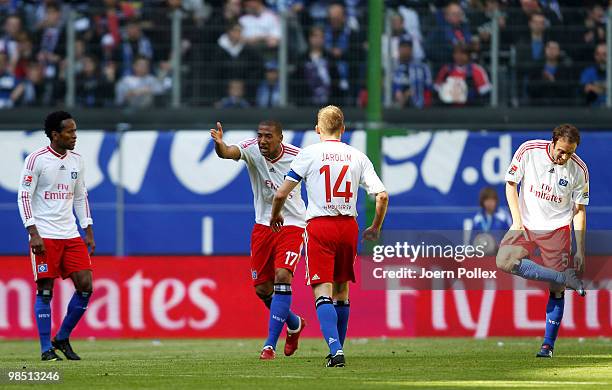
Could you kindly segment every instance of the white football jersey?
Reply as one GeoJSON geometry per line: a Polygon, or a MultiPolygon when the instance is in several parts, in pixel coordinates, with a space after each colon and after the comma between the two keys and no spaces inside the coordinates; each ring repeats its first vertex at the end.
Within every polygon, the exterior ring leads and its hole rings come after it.
{"type": "MultiPolygon", "coordinates": [[[[259,149],[257,139],[246,139],[236,145],[241,153],[241,159],[246,161],[254,198],[255,216],[256,223],[268,226],[271,217],[272,203],[275,193],[284,180],[285,174],[289,171],[291,163],[301,149],[289,144],[281,143],[281,153],[276,159],[270,160],[262,155],[259,149]]],[[[286,225],[305,227],[305,217],[306,208],[301,195],[301,189],[299,185],[295,190],[291,192],[283,208],[283,214],[286,225]]]]}
{"type": "Polygon", "coordinates": [[[375,194],[385,191],[385,187],[377,175],[371,162],[365,154],[351,146],[336,140],[327,140],[304,148],[293,161],[287,179],[296,181],[305,180],[308,197],[308,206],[306,216],[306,220],[321,216],[357,216],[357,198],[358,186],[362,186],[369,194],[375,194]]]}
{"type": "Polygon", "coordinates": [[[520,183],[519,208],[524,226],[529,230],[551,231],[570,224],[574,214],[574,204],[589,205],[589,173],[586,165],[575,153],[565,165],[558,165],[554,163],[550,153],[552,149],[552,142],[547,140],[534,140],[523,143],[516,152],[505,176],[506,181],[520,183]]]}
{"type": "Polygon", "coordinates": [[[18,193],[18,204],[21,217],[25,228],[35,224],[41,237],[53,239],[67,239],[79,237],[73,207],[82,229],[93,224],[87,197],[87,192],[84,179],[84,162],[79,154],[69,151],[61,156],[49,147],[45,147],[36,151],[28,156],[25,161],[18,193]]]}

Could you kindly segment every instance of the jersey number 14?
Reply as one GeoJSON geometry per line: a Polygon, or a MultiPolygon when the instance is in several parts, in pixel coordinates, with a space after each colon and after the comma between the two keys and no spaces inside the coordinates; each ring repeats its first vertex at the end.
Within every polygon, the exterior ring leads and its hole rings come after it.
{"type": "Polygon", "coordinates": [[[349,166],[347,165],[342,166],[341,170],[338,176],[335,181],[332,192],[331,185],[331,172],[330,165],[325,165],[320,168],[320,173],[325,176],[325,182],[326,202],[331,202],[332,196],[338,198],[344,198],[346,203],[350,202],[353,195],[351,191],[351,184],[350,180],[346,179],[347,173],[349,166]],[[342,184],[344,180],[345,182],[345,189],[342,191],[340,191],[340,187],[342,184]]]}

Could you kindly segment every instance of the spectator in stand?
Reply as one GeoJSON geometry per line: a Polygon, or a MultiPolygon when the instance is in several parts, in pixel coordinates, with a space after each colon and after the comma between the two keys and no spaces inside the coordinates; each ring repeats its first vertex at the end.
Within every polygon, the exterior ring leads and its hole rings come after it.
{"type": "Polygon", "coordinates": [[[228,30],[228,28],[238,22],[240,17],[242,14],[242,0],[224,0],[223,6],[214,8],[210,21],[206,27],[205,34],[205,39],[201,43],[204,48],[207,42],[214,44],[219,38],[222,35],[228,30]]]}
{"type": "Polygon", "coordinates": [[[529,76],[529,80],[527,88],[530,104],[535,105],[568,105],[573,102],[575,95],[570,93],[572,85],[572,69],[561,62],[561,51],[559,43],[555,41],[548,41],[545,50],[545,60],[543,64],[533,70],[529,76]]]}
{"type": "Polygon", "coordinates": [[[457,44],[453,51],[454,64],[449,64],[442,67],[437,75],[434,87],[441,102],[458,106],[463,105],[479,105],[485,103],[484,99],[492,89],[486,72],[481,66],[470,61],[470,51],[467,45],[463,44],[457,44]]]}
{"type": "Polygon", "coordinates": [[[111,100],[114,93],[114,74],[109,77],[108,72],[101,73],[98,68],[98,62],[92,55],[86,55],[83,60],[83,67],[76,77],[76,105],[83,107],[98,107],[109,106],[109,100],[111,100]]]}
{"type": "Polygon", "coordinates": [[[361,49],[359,46],[358,36],[350,27],[346,22],[345,7],[341,4],[331,4],[328,9],[328,21],[324,29],[325,48],[334,62],[339,79],[339,88],[341,95],[341,101],[345,104],[352,104],[352,92],[357,90],[358,69],[361,49]]]}
{"type": "Polygon", "coordinates": [[[39,26],[40,27],[38,39],[37,58],[38,62],[43,66],[43,73],[45,80],[45,103],[50,104],[54,104],[57,99],[61,98],[59,82],[58,81],[60,63],[65,52],[65,30],[62,21],[62,15],[60,7],[57,4],[49,2],[44,8],[45,14],[39,26]]]}
{"type": "MultiPolygon", "coordinates": [[[[557,0],[520,0],[521,11],[514,17],[513,24],[517,26],[526,26],[529,22],[533,14],[543,14],[545,18],[552,28],[554,33],[562,33],[563,21],[563,14],[561,13],[561,9],[557,0]]],[[[560,37],[555,36],[555,40],[560,37]]]]}
{"type": "Polygon", "coordinates": [[[124,40],[117,48],[115,54],[115,58],[121,65],[122,75],[129,75],[132,71],[135,59],[138,57],[142,57],[152,61],[154,53],[152,44],[148,37],[143,34],[142,29],[138,20],[130,20],[126,26],[126,35],[124,40]]]}
{"type": "Polygon", "coordinates": [[[117,106],[126,106],[132,108],[145,108],[153,106],[155,96],[159,96],[165,92],[164,86],[161,80],[150,74],[150,62],[148,58],[144,57],[137,57],[133,64],[133,71],[131,75],[126,75],[122,77],[116,86],[115,98],[117,106]]]}
{"type": "Polygon", "coordinates": [[[400,7],[400,10],[404,10],[404,14],[397,12],[392,12],[390,20],[391,29],[390,34],[383,35],[383,52],[391,57],[393,67],[397,66],[399,58],[399,44],[401,40],[407,37],[412,41],[413,58],[418,61],[423,61],[425,54],[422,45],[422,38],[420,32],[418,16],[413,10],[405,7],[400,7]],[[412,18],[410,23],[405,22],[405,17],[412,18]],[[414,30],[410,33],[408,28],[414,30]]]}
{"type": "Polygon", "coordinates": [[[499,206],[499,197],[497,191],[492,187],[484,187],[479,194],[479,201],[480,209],[472,219],[468,221],[464,234],[467,239],[466,242],[475,245],[485,245],[484,251],[488,255],[495,255],[497,246],[512,224],[512,219],[508,212],[505,208],[499,206]]]}
{"type": "Polygon", "coordinates": [[[246,81],[245,86],[245,94],[251,99],[254,95],[255,89],[262,76],[262,60],[257,51],[245,44],[242,34],[242,26],[238,23],[228,26],[228,31],[219,38],[212,57],[216,63],[207,70],[212,70],[212,77],[207,73],[215,84],[214,94],[218,99],[226,93],[227,84],[229,80],[236,79],[246,81]]]}
{"type": "Polygon", "coordinates": [[[261,50],[269,56],[274,56],[278,47],[281,36],[281,29],[280,20],[277,14],[266,8],[262,0],[244,0],[244,15],[240,17],[239,22],[243,28],[242,34],[246,44],[259,50],[261,50]]]}
{"type": "Polygon", "coordinates": [[[492,19],[495,12],[500,12],[498,19],[498,24],[500,31],[500,43],[505,49],[512,40],[511,33],[508,29],[507,21],[508,16],[502,7],[499,0],[484,0],[483,6],[473,11],[469,16],[470,20],[478,33],[481,42],[486,45],[490,45],[493,26],[492,19]]]}
{"type": "Polygon", "coordinates": [[[278,65],[275,61],[268,61],[265,65],[265,80],[261,82],[257,90],[256,97],[256,105],[261,108],[271,108],[280,106],[280,90],[278,65]]]}
{"type": "Polygon", "coordinates": [[[29,63],[27,66],[26,74],[22,81],[23,93],[18,103],[19,106],[40,107],[44,105],[45,101],[45,86],[43,76],[43,70],[41,65],[37,63],[29,63]]]}
{"type": "Polygon", "coordinates": [[[30,37],[27,33],[23,32],[18,36],[17,40],[18,60],[14,69],[14,74],[17,78],[22,79],[26,77],[28,65],[31,63],[36,63],[36,59],[34,57],[34,46],[32,41],[30,37]]]}
{"type": "Polygon", "coordinates": [[[606,102],[606,75],[607,53],[607,48],[605,43],[601,43],[596,46],[594,54],[595,64],[585,69],[582,73],[580,78],[580,82],[586,102],[589,106],[603,106],[606,102]]]}
{"type": "Polygon", "coordinates": [[[64,23],[65,11],[67,11],[68,5],[66,1],[56,0],[42,0],[40,1],[23,1],[21,5],[24,11],[24,27],[31,33],[38,34],[47,27],[47,16],[49,7],[54,7],[59,9],[59,12],[62,16],[62,24],[64,23]]]}
{"type": "Polygon", "coordinates": [[[529,35],[520,40],[517,45],[517,51],[518,61],[522,66],[527,68],[543,60],[544,58],[544,48],[550,37],[548,32],[547,21],[543,13],[536,13],[531,15],[528,26],[529,28],[529,35]]]}
{"type": "Polygon", "coordinates": [[[412,43],[413,58],[417,61],[423,61],[425,58],[425,51],[423,45],[423,37],[420,25],[420,17],[418,13],[415,9],[405,5],[400,5],[397,12],[401,15],[405,33],[400,36],[408,35],[412,43]]]}
{"type": "Polygon", "coordinates": [[[578,33],[579,37],[577,43],[578,50],[575,56],[576,59],[585,59],[590,58],[596,46],[601,43],[605,43],[606,39],[606,17],[604,9],[601,4],[596,3],[588,7],[586,16],[583,23],[582,30],[578,33]]]}
{"type": "Polygon", "coordinates": [[[228,82],[227,91],[227,96],[222,99],[215,104],[215,108],[247,108],[251,106],[245,98],[245,84],[243,80],[234,79],[228,82]]]}
{"type": "Polygon", "coordinates": [[[288,62],[295,63],[307,50],[307,43],[305,33],[309,30],[304,28],[304,21],[306,16],[304,0],[266,0],[265,2],[272,11],[280,16],[284,13],[286,20],[286,38],[290,45],[288,45],[288,62]]]}
{"type": "Polygon", "coordinates": [[[533,13],[530,17],[528,27],[529,31],[529,35],[523,36],[516,45],[517,57],[517,70],[518,84],[520,88],[520,96],[524,99],[527,94],[527,88],[529,75],[539,70],[544,60],[544,50],[547,41],[551,39],[548,29],[547,21],[543,13],[533,13]]]}
{"type": "Polygon", "coordinates": [[[136,15],[136,11],[133,6],[129,3],[116,0],[103,0],[103,8],[93,16],[93,23],[96,37],[100,44],[107,46],[111,53],[122,41],[121,30],[127,20],[135,19],[136,15]]]}
{"type": "Polygon", "coordinates": [[[439,22],[438,26],[434,28],[429,37],[427,45],[427,52],[430,59],[437,64],[451,62],[453,55],[453,47],[459,44],[469,45],[473,37],[469,27],[465,21],[465,15],[463,10],[458,2],[452,1],[444,8],[443,17],[439,22]]]}
{"type": "Polygon", "coordinates": [[[408,34],[405,29],[403,17],[398,12],[392,12],[390,18],[390,34],[383,35],[383,44],[382,49],[385,57],[390,56],[392,60],[392,66],[397,66],[399,59],[399,46],[400,40],[408,34]]]}
{"type": "Polygon", "coordinates": [[[12,108],[19,99],[23,93],[23,86],[15,76],[10,72],[8,55],[5,53],[0,53],[0,109],[12,108]]]}
{"type": "Polygon", "coordinates": [[[428,65],[414,60],[412,56],[413,50],[412,42],[408,36],[400,42],[399,51],[399,63],[393,74],[393,86],[392,84],[394,102],[397,108],[412,107],[423,108],[431,104],[432,79],[431,71],[428,65]]]}
{"type": "Polygon", "coordinates": [[[49,4],[45,9],[46,11],[45,16],[40,25],[41,28],[38,37],[38,61],[46,65],[45,74],[46,78],[52,73],[54,76],[57,72],[57,66],[61,59],[61,55],[65,53],[65,35],[62,23],[62,16],[60,7],[55,4],[49,4]]]}
{"type": "Polygon", "coordinates": [[[4,30],[2,36],[0,36],[0,52],[4,52],[8,55],[10,68],[14,69],[19,59],[18,46],[18,37],[23,33],[22,24],[20,17],[16,15],[12,15],[7,17],[4,23],[4,30]]]}
{"type": "Polygon", "coordinates": [[[338,92],[334,93],[338,82],[336,67],[324,49],[324,31],[322,27],[316,26],[310,29],[309,38],[309,49],[301,62],[301,66],[300,73],[297,78],[299,82],[303,82],[297,92],[299,96],[304,96],[306,100],[302,103],[318,106],[327,105],[338,92]]]}
{"type": "Polygon", "coordinates": [[[189,61],[186,56],[190,53],[192,46],[192,40],[197,37],[194,17],[190,12],[183,7],[184,0],[166,0],[164,4],[152,7],[142,13],[147,19],[145,32],[151,41],[155,43],[155,59],[160,62],[159,66],[167,70],[171,70],[172,52],[172,18],[175,10],[183,11],[182,12],[180,52],[184,63],[188,63],[189,61]]]}
{"type": "Polygon", "coordinates": [[[11,16],[16,14],[19,10],[19,3],[13,0],[0,0],[0,25],[4,24],[5,19],[11,16]]]}

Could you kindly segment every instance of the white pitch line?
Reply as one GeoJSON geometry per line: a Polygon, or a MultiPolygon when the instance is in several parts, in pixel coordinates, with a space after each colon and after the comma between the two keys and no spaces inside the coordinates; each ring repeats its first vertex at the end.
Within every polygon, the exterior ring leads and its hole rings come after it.
{"type": "Polygon", "coordinates": [[[596,382],[556,381],[509,381],[487,380],[467,380],[463,381],[459,380],[455,381],[400,381],[394,380],[392,381],[379,381],[367,382],[373,384],[380,384],[422,387],[436,387],[440,386],[461,387],[484,386],[505,388],[518,387],[543,387],[541,386],[551,387],[561,385],[590,386],[597,385],[610,385],[610,382],[596,382]]]}

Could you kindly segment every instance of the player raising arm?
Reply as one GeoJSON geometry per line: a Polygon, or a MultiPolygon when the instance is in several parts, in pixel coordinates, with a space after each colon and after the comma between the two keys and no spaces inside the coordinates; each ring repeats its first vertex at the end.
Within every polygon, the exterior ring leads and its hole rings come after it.
{"type": "Polygon", "coordinates": [[[216,129],[210,129],[211,136],[215,143],[215,150],[218,156],[225,159],[242,160],[246,162],[252,187],[256,216],[251,238],[251,273],[256,294],[270,310],[268,336],[260,355],[260,359],[267,360],[274,359],[277,341],[286,321],[287,335],[284,352],[287,357],[297,351],[299,336],[306,324],[304,319],[294,314],[290,309],[292,294],[291,284],[302,250],[302,239],[305,223],[305,206],[298,189],[290,194],[290,198],[284,209],[288,216],[288,225],[275,234],[270,230],[269,225],[273,197],[276,189],[283,181],[284,173],[288,171],[291,163],[300,150],[296,147],[282,142],[283,138],[281,124],[274,121],[264,121],[259,124],[256,138],[245,140],[236,145],[227,145],[223,140],[223,131],[221,123],[217,122],[216,129]]]}
{"type": "Polygon", "coordinates": [[[324,338],[330,350],[327,360],[327,367],[342,367],[346,364],[343,349],[349,317],[349,281],[355,282],[353,265],[357,255],[358,227],[356,220],[357,186],[361,185],[368,193],[376,195],[376,214],[372,223],[363,233],[364,239],[373,240],[378,238],[388,206],[388,196],[384,186],[366,155],[354,148],[339,141],[345,129],[343,112],[337,106],[326,106],[319,111],[316,130],[320,137],[321,142],[303,149],[294,160],[284,182],[274,197],[270,225],[274,231],[282,231],[285,219],[281,213],[286,200],[303,179],[306,183],[308,195],[307,222],[305,237],[306,253],[307,284],[312,285],[315,297],[317,315],[324,338]]]}
{"type": "Polygon", "coordinates": [[[51,144],[34,152],[26,158],[18,194],[18,205],[22,220],[30,236],[31,258],[35,281],[37,286],[37,295],[34,309],[41,347],[42,359],[46,361],[63,360],[54,352],[57,348],[70,360],[81,360],[70,345],[69,336],[85,312],[92,292],[92,271],[90,255],[94,253],[95,245],[93,235],[92,222],[84,178],[84,161],[80,155],[72,151],[77,143],[76,124],[68,112],[58,111],[48,115],[45,121],[45,132],[51,144]],[[55,277],[70,278],[76,290],[69,303],[67,313],[55,338],[51,341],[51,302],[55,277]],[[73,209],[86,236],[84,241],[79,234],[73,209]]]}
{"type": "Polygon", "coordinates": [[[546,310],[546,325],[544,341],[536,357],[551,357],[564,310],[564,288],[569,287],[584,297],[585,293],[581,280],[577,278],[576,271],[584,271],[586,220],[586,207],[589,202],[589,176],[587,166],[575,153],[580,141],[579,129],[571,125],[565,124],[554,128],[551,141],[545,140],[527,141],[521,145],[515,154],[506,175],[506,194],[513,221],[511,228],[502,241],[496,260],[499,269],[526,279],[549,282],[550,295],[546,310]],[[572,221],[578,250],[571,263],[571,227],[572,221]],[[543,265],[538,264],[529,258],[539,246],[543,265]],[[520,195],[516,187],[520,182],[521,186],[520,195]]]}

